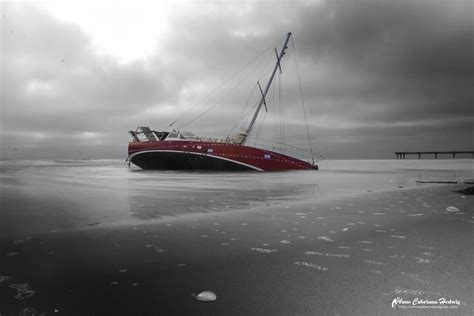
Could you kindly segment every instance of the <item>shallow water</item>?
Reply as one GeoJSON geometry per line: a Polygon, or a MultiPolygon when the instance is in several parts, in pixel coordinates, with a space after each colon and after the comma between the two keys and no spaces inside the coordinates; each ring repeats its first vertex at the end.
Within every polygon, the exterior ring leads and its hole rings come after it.
{"type": "Polygon", "coordinates": [[[234,173],[154,171],[145,171],[134,167],[130,168],[121,160],[0,161],[0,192],[1,196],[0,225],[0,234],[5,235],[67,230],[105,225],[135,224],[157,220],[170,216],[177,217],[189,214],[230,211],[278,204],[285,205],[363,194],[367,192],[417,187],[416,181],[466,181],[474,178],[473,160],[331,160],[320,162],[320,171],[295,171],[266,173],[250,172],[234,173]]]}

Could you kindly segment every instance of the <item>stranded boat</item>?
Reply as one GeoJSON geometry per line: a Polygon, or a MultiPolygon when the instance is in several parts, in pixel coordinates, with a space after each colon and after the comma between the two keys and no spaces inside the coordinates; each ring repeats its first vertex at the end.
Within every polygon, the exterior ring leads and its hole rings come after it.
{"type": "Polygon", "coordinates": [[[306,170],[319,169],[312,158],[312,163],[275,151],[245,145],[252,130],[262,105],[266,105],[265,98],[269,90],[277,70],[281,71],[280,62],[284,55],[291,33],[288,33],[279,54],[275,51],[277,60],[265,89],[260,89],[262,95],[250,122],[248,126],[237,133],[224,139],[210,139],[196,136],[192,133],[177,130],[167,131],[158,131],[152,130],[148,127],[140,127],[129,132],[133,139],[128,145],[128,161],[143,169],[180,170],[213,170],[220,171],[243,170],[272,171],[301,169],[306,170]]]}

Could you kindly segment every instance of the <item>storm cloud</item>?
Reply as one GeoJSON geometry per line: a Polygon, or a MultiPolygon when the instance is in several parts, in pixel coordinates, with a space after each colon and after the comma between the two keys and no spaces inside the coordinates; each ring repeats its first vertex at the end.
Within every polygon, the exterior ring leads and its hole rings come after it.
{"type": "MultiPolygon", "coordinates": [[[[474,67],[472,1],[366,1],[309,1],[201,2],[190,9],[171,11],[166,21],[167,37],[155,40],[155,51],[149,56],[124,63],[95,49],[90,35],[76,23],[60,20],[41,6],[27,3],[2,3],[0,148],[1,158],[125,158],[128,139],[127,131],[139,125],[149,125],[159,130],[180,117],[177,127],[205,111],[216,101],[208,96],[228,78],[264,49],[273,47],[289,31],[293,32],[308,121],[315,151],[330,158],[390,158],[395,150],[472,150],[474,113],[473,100],[474,67]],[[196,106],[204,98],[209,104],[196,106]]],[[[229,89],[219,97],[221,104],[185,127],[197,133],[225,135],[236,122],[255,83],[251,80],[244,95],[229,89]]],[[[305,134],[304,119],[300,111],[289,108],[284,111],[286,140],[304,147],[305,134]]],[[[294,56],[289,53],[283,66],[284,102],[289,105],[299,104],[298,75],[288,67],[294,56]]],[[[270,121],[263,125],[272,129],[270,121]]]]}

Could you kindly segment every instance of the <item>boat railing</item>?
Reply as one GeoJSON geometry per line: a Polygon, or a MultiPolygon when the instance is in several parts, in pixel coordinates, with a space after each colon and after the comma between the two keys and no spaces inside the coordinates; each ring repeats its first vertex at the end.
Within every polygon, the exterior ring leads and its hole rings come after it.
{"type": "Polygon", "coordinates": [[[302,160],[310,161],[314,160],[317,161],[324,159],[324,157],[320,155],[313,153],[311,150],[302,148],[284,143],[280,142],[276,142],[268,140],[258,139],[253,139],[253,142],[249,142],[254,146],[261,149],[274,151],[275,152],[285,155],[301,159],[302,160]]]}

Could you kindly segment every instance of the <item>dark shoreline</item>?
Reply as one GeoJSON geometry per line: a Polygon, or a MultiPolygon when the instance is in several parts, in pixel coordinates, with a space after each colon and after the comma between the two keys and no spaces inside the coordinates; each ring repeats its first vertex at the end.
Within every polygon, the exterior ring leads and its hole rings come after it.
{"type": "MultiPolygon", "coordinates": [[[[368,194],[357,197],[349,197],[290,208],[262,208],[240,212],[210,213],[204,216],[189,217],[145,225],[89,228],[81,231],[39,234],[17,239],[0,237],[0,275],[9,278],[0,283],[0,315],[19,315],[26,307],[48,315],[156,315],[160,314],[273,315],[312,315],[319,314],[364,315],[387,314],[398,311],[391,308],[391,303],[398,295],[406,298],[421,296],[427,299],[447,298],[462,301],[455,313],[470,314],[473,310],[472,290],[474,283],[472,276],[473,197],[452,192],[466,188],[462,185],[446,185],[368,194]],[[217,295],[217,301],[210,303],[197,302],[191,294],[212,289],[217,295]],[[23,299],[14,298],[19,292],[11,285],[27,283],[34,294],[23,299]],[[447,206],[454,206],[462,211],[457,214],[446,213],[447,206]]],[[[440,313],[444,311],[428,309],[421,312],[440,313]]]]}

